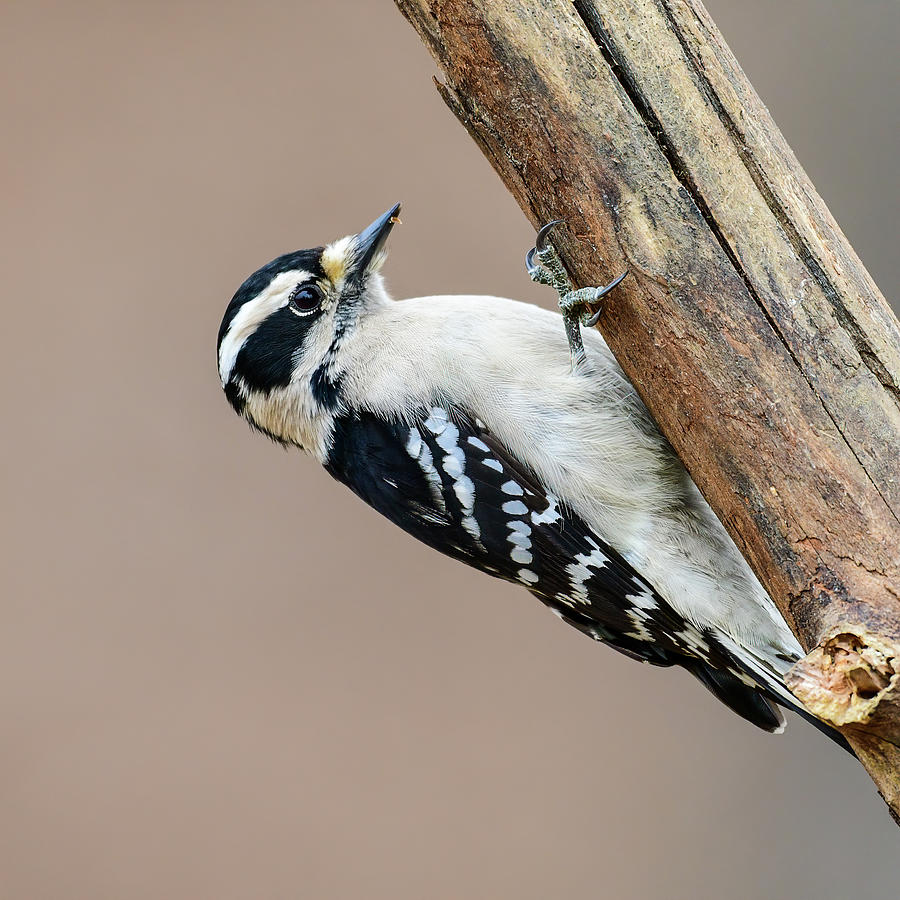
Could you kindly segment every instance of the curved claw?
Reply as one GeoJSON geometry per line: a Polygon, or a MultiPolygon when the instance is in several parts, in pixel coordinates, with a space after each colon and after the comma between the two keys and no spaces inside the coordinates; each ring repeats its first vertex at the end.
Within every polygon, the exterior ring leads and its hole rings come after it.
{"type": "Polygon", "coordinates": [[[564,220],[560,219],[556,219],[549,222],[542,227],[538,232],[535,241],[535,249],[539,252],[543,252],[546,248],[546,242],[549,232],[557,225],[563,224],[564,220]]]}
{"type": "MultiPolygon", "coordinates": [[[[605,295],[615,288],[630,272],[626,269],[624,272],[607,285],[596,290],[594,300],[599,301],[605,295]]],[[[588,319],[583,322],[585,327],[592,327],[596,325],[602,312],[602,307],[588,319]]]]}
{"type": "Polygon", "coordinates": [[[615,288],[629,273],[627,269],[607,285],[597,289],[595,297],[598,300],[615,288]]]}
{"type": "Polygon", "coordinates": [[[526,253],[525,260],[526,268],[529,274],[530,275],[535,272],[538,268],[534,261],[534,257],[537,251],[537,247],[533,247],[526,253]]]}

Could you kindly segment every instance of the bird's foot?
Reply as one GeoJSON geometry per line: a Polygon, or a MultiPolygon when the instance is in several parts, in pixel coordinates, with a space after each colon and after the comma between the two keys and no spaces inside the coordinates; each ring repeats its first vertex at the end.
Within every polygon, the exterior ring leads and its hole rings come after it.
{"type": "Polygon", "coordinates": [[[532,281],[553,287],[561,296],[572,291],[572,284],[553,245],[549,243],[547,239],[550,231],[557,225],[562,224],[562,220],[553,220],[542,227],[537,234],[534,247],[527,252],[525,261],[528,274],[532,281]]]}
{"type": "Polygon", "coordinates": [[[591,310],[603,297],[619,284],[627,274],[627,270],[606,286],[574,289],[557,252],[547,239],[549,232],[563,220],[554,220],[543,226],[537,234],[535,245],[526,255],[526,268],[531,279],[537,283],[547,284],[555,289],[559,295],[559,305],[562,312],[573,368],[577,367],[586,357],[580,330],[581,326],[592,327],[597,324],[602,310],[591,310]]]}

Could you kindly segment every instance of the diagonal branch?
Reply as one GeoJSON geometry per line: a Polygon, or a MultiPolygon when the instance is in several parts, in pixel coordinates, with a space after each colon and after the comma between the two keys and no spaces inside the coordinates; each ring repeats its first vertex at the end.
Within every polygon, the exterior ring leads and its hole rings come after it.
{"type": "Polygon", "coordinates": [[[599,326],[629,377],[810,655],[798,666],[790,686],[816,714],[841,725],[895,813],[900,812],[900,413],[900,327],[698,0],[396,0],[446,75],[439,92],[487,156],[534,225],[562,216],[569,227],[556,242],[577,284],[601,284],[626,267],[633,273],[601,316],[599,326]]]}

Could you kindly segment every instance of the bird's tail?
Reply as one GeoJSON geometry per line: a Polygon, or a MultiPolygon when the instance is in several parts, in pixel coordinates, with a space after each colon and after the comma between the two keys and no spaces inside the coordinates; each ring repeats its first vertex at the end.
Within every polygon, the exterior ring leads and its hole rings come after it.
{"type": "MultiPolygon", "coordinates": [[[[772,664],[762,660],[745,648],[738,645],[732,640],[719,636],[736,664],[756,684],[748,685],[735,675],[726,671],[711,668],[699,660],[690,669],[695,676],[724,703],[736,713],[764,730],[775,733],[783,732],[785,725],[784,717],[779,707],[792,710],[848,752],[855,755],[848,742],[838,730],[811,714],[787,688],[783,679],[783,672],[776,671],[772,664]]],[[[783,668],[787,670],[789,663],[785,662],[783,668]]]]}
{"type": "Polygon", "coordinates": [[[785,726],[785,719],[779,708],[758,690],[744,683],[736,676],[726,670],[713,668],[699,659],[691,659],[682,664],[725,705],[735,713],[763,730],[773,733],[781,733],[785,726]]]}

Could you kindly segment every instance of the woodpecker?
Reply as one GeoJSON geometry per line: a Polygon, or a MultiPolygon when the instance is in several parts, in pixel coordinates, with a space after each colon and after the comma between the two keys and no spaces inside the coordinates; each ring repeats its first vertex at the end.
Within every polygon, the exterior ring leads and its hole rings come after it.
{"type": "Polygon", "coordinates": [[[625,275],[603,288],[574,291],[547,235],[554,222],[542,229],[525,260],[532,279],[558,289],[563,317],[529,304],[491,296],[428,296],[396,302],[388,295],[380,271],[386,259],[385,243],[401,211],[398,203],[361,232],[323,246],[280,255],[247,278],[228,304],[218,335],[218,371],[228,402],[251,426],[277,442],[311,453],[330,474],[395,524],[433,548],[496,577],[522,585],[569,625],[631,658],[658,666],[683,666],[735,713],[768,732],[783,731],[782,706],[795,710],[843,745],[841,735],[806,712],[784,685],[783,675],[804,653],[771,600],[700,493],[597,331],[579,328],[592,322],[591,307],[625,275]]]}

